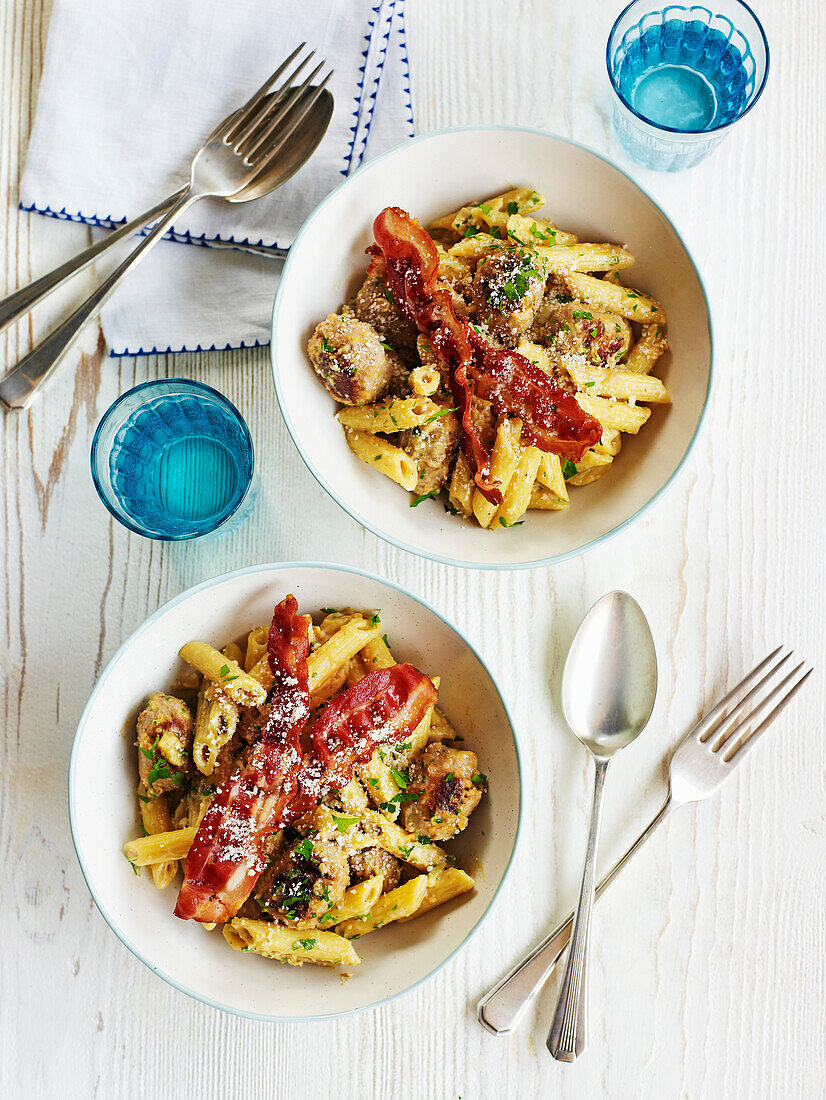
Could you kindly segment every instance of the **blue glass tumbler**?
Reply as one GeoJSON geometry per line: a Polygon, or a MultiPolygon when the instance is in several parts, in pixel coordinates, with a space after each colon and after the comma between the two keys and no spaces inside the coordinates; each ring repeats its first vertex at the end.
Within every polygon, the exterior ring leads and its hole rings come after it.
{"type": "Polygon", "coordinates": [[[713,10],[700,5],[659,5],[633,0],[618,17],[609,36],[606,54],[608,73],[614,93],[614,124],[623,147],[640,165],[657,170],[674,171],[691,167],[706,157],[760,98],[769,72],[769,51],[764,29],[748,5],[738,0],[717,0],[713,10]]]}
{"type": "Polygon", "coordinates": [[[129,529],[149,538],[164,540],[190,539],[236,526],[249,507],[253,494],[254,453],[249,430],[239,411],[222,394],[207,385],[184,379],[165,379],[139,385],[118,398],[105,413],[96,430],[91,449],[92,476],[96,490],[111,514],[129,529]]]}

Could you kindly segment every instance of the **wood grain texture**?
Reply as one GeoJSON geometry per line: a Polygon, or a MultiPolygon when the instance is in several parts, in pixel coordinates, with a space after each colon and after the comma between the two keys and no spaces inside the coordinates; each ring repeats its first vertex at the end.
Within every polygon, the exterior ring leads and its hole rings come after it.
{"type": "MultiPolygon", "coordinates": [[[[3,419],[3,570],[6,609],[0,819],[4,943],[0,963],[0,1095],[47,1097],[304,1097],[529,1098],[739,1098],[821,1098],[826,1090],[826,755],[823,679],[825,599],[823,458],[824,134],[826,8],[817,0],[761,5],[774,56],[764,100],[713,157],[685,175],[661,176],[631,166],[612,134],[602,49],[620,0],[582,0],[571,6],[539,0],[407,0],[417,129],[482,121],[544,126],[592,145],[628,168],[664,205],[696,256],[715,310],[717,386],[701,445],[673,490],[640,522],[605,546],[552,569],[496,575],[432,565],[385,545],[353,523],[307,474],[278,416],[265,351],[108,360],[98,330],[86,333],[75,371],[65,370],[33,411],[3,419]],[[236,565],[290,558],[339,560],[377,571],[421,593],[477,639],[512,701],[525,752],[525,841],[494,914],[468,948],[424,988],[373,1013],[324,1025],[266,1025],[225,1016],[194,1003],[159,981],[121,946],[94,908],[74,858],[67,822],[66,771],[73,730],[95,676],[126,635],[162,602],[196,581],[236,565]],[[477,998],[572,905],[581,866],[590,782],[582,752],[562,726],[557,699],[561,663],[576,624],[593,599],[614,586],[632,591],[650,616],[661,662],[661,691],[650,730],[613,768],[607,798],[603,864],[618,854],[664,797],[663,757],[701,710],[767,650],[783,640],[817,663],[817,676],[744,769],[712,803],[682,810],[594,914],[589,1055],[573,1067],[554,1064],[543,1048],[556,990],[549,987],[517,1036],[489,1037],[473,1019],[477,998]],[[229,537],[188,545],[161,545],[138,539],[108,519],[91,486],[87,456],[94,426],[111,399],[136,382],[173,373],[204,380],[231,396],[251,425],[261,472],[261,499],[254,518],[229,537]]],[[[8,0],[0,6],[2,284],[11,290],[83,245],[88,231],[17,213],[17,191],[50,15],[43,0],[8,0]]],[[[11,363],[49,323],[46,311],[3,338],[4,361],[11,363]]],[[[82,278],[57,307],[89,290],[82,278]]]]}

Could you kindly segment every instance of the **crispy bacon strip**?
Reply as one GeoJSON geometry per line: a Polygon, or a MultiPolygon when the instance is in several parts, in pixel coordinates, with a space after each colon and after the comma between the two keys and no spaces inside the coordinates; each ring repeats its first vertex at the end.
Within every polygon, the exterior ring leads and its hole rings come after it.
{"type": "Polygon", "coordinates": [[[490,456],[474,431],[470,413],[472,395],[490,400],[497,415],[505,413],[521,417],[525,438],[541,449],[577,460],[601,438],[601,426],[578,406],[577,400],[519,353],[493,347],[455,314],[447,289],[437,284],[438,254],[431,238],[416,220],[398,207],[386,207],[374,221],[375,244],[368,251],[374,257],[370,270],[375,271],[382,260],[387,283],[404,314],[429,336],[434,352],[448,369],[454,401],[461,413],[463,450],[472,467],[476,486],[491,503],[501,504],[501,488],[490,478],[490,456]]]}
{"type": "Polygon", "coordinates": [[[517,352],[493,348],[472,331],[475,354],[470,368],[477,396],[490,401],[496,414],[508,413],[522,418],[522,435],[537,448],[577,462],[588,448],[599,442],[603,430],[598,421],[583,411],[573,395],[549,380],[549,375],[517,352]]]}
{"type": "Polygon", "coordinates": [[[370,672],[355,685],[336,698],[325,708],[310,734],[311,749],[297,778],[297,789],[287,809],[290,820],[295,820],[333,791],[341,789],[352,779],[354,765],[368,762],[378,746],[401,742],[417,727],[428,708],[436,702],[437,692],[431,680],[408,663],[370,672]]]}
{"type": "Polygon", "coordinates": [[[174,915],[204,922],[229,920],[247,897],[264,865],[260,849],[267,836],[278,827],[279,814],[296,789],[296,776],[302,762],[300,734],[309,715],[307,658],[309,646],[306,618],[298,615],[298,603],[291,594],[275,607],[268,639],[269,663],[274,679],[267,701],[268,713],[261,740],[257,743],[246,766],[220,787],[203,819],[187,858],[185,874],[174,915]]]}
{"type": "Polygon", "coordinates": [[[268,649],[275,683],[268,699],[269,714],[262,739],[254,746],[248,765],[221,786],[202,822],[187,859],[185,879],[174,911],[177,916],[202,922],[223,922],[231,919],[249,895],[264,865],[262,846],[268,834],[293,822],[333,790],[341,789],[352,777],[354,764],[368,761],[377,745],[398,743],[414,730],[438,694],[432,682],[408,663],[373,672],[329,704],[313,728],[309,752],[301,753],[299,736],[308,716],[306,620],[298,615],[294,598],[289,596],[275,611],[268,649]]]}

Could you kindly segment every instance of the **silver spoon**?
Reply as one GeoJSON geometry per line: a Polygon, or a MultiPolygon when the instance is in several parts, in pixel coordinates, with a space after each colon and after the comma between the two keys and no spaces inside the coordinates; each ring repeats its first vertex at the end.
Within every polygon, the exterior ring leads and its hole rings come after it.
{"type": "Polygon", "coordinates": [[[623,591],[614,591],[601,598],[589,611],[578,630],[568,654],[563,674],[562,699],[563,713],[572,731],[595,758],[594,795],[581,889],[560,996],[546,1047],[557,1061],[573,1062],[586,1047],[586,971],[589,926],[595,886],[596,855],[604,784],[608,766],[613,756],[636,739],[648,723],[655,701],[657,685],[657,662],[652,635],[644,614],[634,599],[623,591]]]}
{"type": "Polygon", "coordinates": [[[173,221],[192,203],[208,196],[238,203],[262,197],[289,179],[313,153],[327,129],[333,111],[333,98],[324,86],[332,75],[330,71],[318,85],[310,84],[324,66],[322,62],[298,87],[291,84],[313,55],[305,57],[279,88],[272,86],[305,47],[302,43],[240,110],[233,113],[216,128],[192,160],[189,183],[162,203],[54,271],[0,301],[0,328],[5,327],[129,232],[164,212],[147,236],[143,236],[132,252],[63,323],[34,348],[0,382],[0,408],[21,409],[28,407],[80,329],[100,309],[129,270],[161,238],[173,221]]]}

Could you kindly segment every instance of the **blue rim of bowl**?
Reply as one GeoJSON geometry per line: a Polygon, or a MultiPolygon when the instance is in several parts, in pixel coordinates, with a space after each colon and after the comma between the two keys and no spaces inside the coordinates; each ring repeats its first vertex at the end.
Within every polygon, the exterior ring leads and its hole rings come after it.
{"type": "Polygon", "coordinates": [[[90,463],[93,485],[101,501],[112,516],[123,526],[142,537],[163,542],[184,542],[214,534],[220,531],[235,516],[246,500],[253,482],[255,470],[255,451],[249,428],[244,418],[234,403],[218,390],[204,383],[192,379],[172,377],[155,379],[136,385],[118,396],[103,413],[94,432],[90,452],[90,463]],[[95,468],[95,461],[100,433],[107,418],[125,398],[136,392],[149,387],[155,388],[166,383],[179,385],[184,384],[215,397],[233,413],[248,444],[251,458],[249,476],[237,504],[227,516],[215,527],[197,534],[181,535],[161,535],[147,531],[130,520],[125,514],[121,515],[110,505],[101,487],[95,468]]]}
{"type": "Polygon", "coordinates": [[[507,571],[545,567],[575,558],[611,539],[643,517],[659,500],[681,474],[694,450],[709,408],[714,376],[714,344],[712,311],[705,283],[686,243],[671,219],[645,188],[626,171],[608,158],[587,145],[538,128],[505,125],[477,126],[470,125],[434,130],[403,142],[361,166],[321,201],[304,222],[288,253],[274,298],[271,326],[270,362],[273,382],[280,411],[293,442],[303,462],[318,483],[333,500],[358,523],[382,540],[417,557],[460,568],[507,571]],[[334,492],[299,444],[279,383],[280,373],[276,363],[276,332],[281,301],[296,247],[317,216],[350,181],[376,164],[407,147],[436,137],[467,132],[494,133],[527,133],[562,142],[587,153],[606,164],[628,180],[666,221],[682,246],[697,278],[705,305],[709,336],[709,377],[702,409],[692,436],[680,461],[668,480],[652,497],[627,519],[595,538],[563,553],[524,562],[479,562],[452,558],[411,546],[365,519],[355,507],[344,501],[334,492]]]}
{"type": "MultiPolygon", "coordinates": [[[[606,69],[611,88],[624,107],[637,119],[652,129],[667,134],[697,136],[720,134],[738,123],[751,111],[761,97],[766,85],[770,66],[770,51],[766,33],[760,20],[750,6],[742,0],[735,0],[752,17],[762,39],[766,59],[763,77],[747,107],[736,118],[705,130],[684,130],[653,122],[638,112],[620,91],[613,78],[611,49],[616,30],[620,22],[626,14],[639,0],[631,0],[619,14],[613,24],[606,43],[606,69]]],[[[745,38],[745,33],[738,31],[745,38]]],[[[703,9],[710,12],[709,8],[703,9]]]]}
{"type": "Polygon", "coordinates": [[[71,838],[85,883],[100,914],[121,943],[155,975],[180,992],[210,1007],[236,1016],[265,1022],[282,1023],[318,1022],[354,1015],[380,1007],[408,994],[430,980],[460,953],[487,920],[511,871],[520,842],[524,816],[523,771],[519,740],[512,714],[497,678],[488,663],[461,629],[421,597],[395,582],[360,568],[318,561],[292,561],[261,564],[229,571],[190,587],[160,607],[131,634],[110,659],[97,679],[79,720],[72,744],[68,773],[68,806],[71,838]],[[236,577],[271,571],[287,571],[301,568],[326,570],[363,577],[399,592],[433,614],[457,635],[477,659],[497,693],[510,729],[515,751],[519,786],[519,798],[516,829],[511,852],[499,883],[480,918],[450,954],[423,977],[404,989],[362,1007],[331,1013],[297,1017],[253,1013],[229,1006],[202,995],[175,979],[153,964],[120,929],[93,885],[75,831],[75,771],[79,742],[98,693],[114,667],[138,637],[163,615],[190,597],[236,577]]]}

